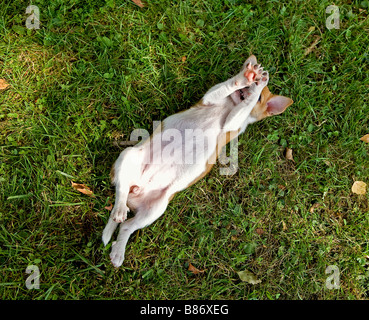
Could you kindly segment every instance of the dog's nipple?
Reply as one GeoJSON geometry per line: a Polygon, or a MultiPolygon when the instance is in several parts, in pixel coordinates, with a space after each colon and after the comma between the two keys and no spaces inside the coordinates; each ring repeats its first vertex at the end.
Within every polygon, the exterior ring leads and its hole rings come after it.
{"type": "Polygon", "coordinates": [[[135,186],[131,186],[130,191],[130,193],[137,194],[139,193],[140,189],[136,184],[135,186]]]}

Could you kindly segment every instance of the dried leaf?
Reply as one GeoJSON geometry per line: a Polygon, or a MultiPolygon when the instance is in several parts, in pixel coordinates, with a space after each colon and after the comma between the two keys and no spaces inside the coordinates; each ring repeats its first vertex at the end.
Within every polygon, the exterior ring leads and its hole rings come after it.
{"type": "Polygon", "coordinates": [[[90,188],[89,188],[83,184],[74,183],[73,180],[71,183],[73,188],[82,193],[90,196],[94,197],[93,193],[90,188]]]}
{"type": "Polygon", "coordinates": [[[287,226],[285,222],[283,221],[282,220],[282,224],[283,228],[282,226],[283,231],[286,231],[287,230],[287,226]]]}
{"type": "Polygon", "coordinates": [[[188,270],[191,272],[196,275],[196,274],[203,273],[206,271],[204,270],[200,270],[195,267],[190,263],[189,264],[188,270]]]}
{"type": "Polygon", "coordinates": [[[326,165],[330,167],[331,165],[331,163],[327,160],[323,160],[323,161],[326,165]]]}
{"type": "Polygon", "coordinates": [[[142,0],[132,0],[135,4],[142,8],[143,6],[144,8],[144,4],[140,1],[142,0]]]}
{"type": "Polygon", "coordinates": [[[9,85],[4,79],[0,79],[0,90],[4,90],[8,88],[9,86],[9,85]]]}
{"type": "Polygon", "coordinates": [[[360,140],[365,142],[368,143],[369,143],[369,134],[368,134],[364,135],[364,136],[360,138],[360,140]]]}
{"type": "Polygon", "coordinates": [[[262,235],[264,232],[265,231],[261,228],[257,228],[256,231],[256,232],[258,235],[262,235]]]}
{"type": "Polygon", "coordinates": [[[305,50],[304,55],[305,56],[306,56],[311,53],[319,42],[321,38],[320,36],[317,36],[313,43],[305,50]]]}
{"type": "Polygon", "coordinates": [[[319,207],[321,205],[318,203],[314,203],[316,204],[312,204],[314,205],[310,208],[309,212],[312,213],[313,213],[315,209],[319,207]]]}
{"type": "Polygon", "coordinates": [[[295,160],[293,158],[292,152],[292,149],[288,148],[286,148],[286,159],[289,160],[293,160],[291,161],[295,160]]]}
{"type": "Polygon", "coordinates": [[[105,207],[106,210],[111,211],[113,207],[113,206],[111,203],[110,205],[105,207]]]}
{"type": "Polygon", "coordinates": [[[258,280],[255,274],[248,270],[244,270],[244,271],[237,272],[241,280],[241,281],[246,282],[250,284],[255,285],[261,283],[261,280],[258,280]]]}
{"type": "Polygon", "coordinates": [[[352,186],[352,192],[356,194],[362,195],[366,194],[366,183],[362,181],[355,181],[353,185],[352,186]]]}

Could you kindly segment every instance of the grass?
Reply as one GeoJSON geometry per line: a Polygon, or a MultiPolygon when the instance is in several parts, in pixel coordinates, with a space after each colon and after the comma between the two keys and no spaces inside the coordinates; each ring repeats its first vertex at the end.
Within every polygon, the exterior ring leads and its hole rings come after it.
{"type": "Polygon", "coordinates": [[[124,0],[93,1],[85,0],[31,1],[40,8],[41,27],[38,31],[25,29],[27,1],[16,0],[0,7],[0,77],[11,85],[0,94],[0,266],[0,298],[6,299],[367,299],[369,287],[369,196],[351,193],[352,182],[359,180],[369,183],[369,145],[359,140],[369,129],[369,26],[367,1],[337,2],[340,10],[340,29],[327,29],[325,8],[332,3],[325,1],[293,2],[225,1],[147,1],[144,9],[124,0]],[[239,139],[239,168],[235,176],[220,176],[218,164],[208,176],[190,188],[176,195],[163,217],[150,226],[134,234],[128,244],[125,263],[115,270],[109,262],[110,244],[105,249],[101,242],[101,233],[109,215],[106,209],[114,200],[114,191],[109,182],[110,167],[121,151],[115,142],[128,139],[133,129],[142,128],[151,131],[153,122],[189,107],[200,99],[208,88],[234,74],[252,52],[271,74],[269,87],[273,93],[290,96],[295,102],[284,114],[250,126],[239,139]],[[28,290],[25,285],[28,265],[36,265],[41,273],[39,290],[28,290]],[[340,288],[330,290],[326,289],[326,267],[336,265],[340,273],[340,288]],[[251,270],[263,282],[253,285],[241,281],[236,272],[251,270]],[[85,184],[93,190],[95,198],[84,195],[71,188],[71,181],[85,184]],[[187,269],[190,263],[205,272],[195,275],[187,269]],[[292,148],[294,161],[285,159],[285,147],[292,148]],[[307,55],[305,50],[317,39],[317,43],[307,55]]]}

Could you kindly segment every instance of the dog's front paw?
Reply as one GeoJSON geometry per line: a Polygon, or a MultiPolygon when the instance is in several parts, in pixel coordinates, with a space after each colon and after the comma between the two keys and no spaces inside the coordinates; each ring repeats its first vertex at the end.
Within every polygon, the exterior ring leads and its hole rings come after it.
{"type": "Polygon", "coordinates": [[[268,84],[269,78],[269,74],[268,72],[263,70],[263,68],[259,65],[255,65],[254,67],[253,65],[255,75],[254,80],[254,82],[249,86],[240,90],[241,94],[241,100],[244,100],[246,97],[251,96],[255,94],[258,98],[263,88],[268,84]]]}
{"type": "Polygon", "coordinates": [[[262,72],[262,68],[257,64],[254,65],[250,62],[245,66],[241,72],[237,75],[235,85],[243,88],[244,87],[248,87],[250,86],[257,81],[260,76],[259,77],[260,68],[262,72]]]}
{"type": "Polygon", "coordinates": [[[113,209],[111,214],[112,218],[115,222],[120,223],[126,220],[127,218],[127,212],[129,212],[129,208],[125,205],[127,204],[116,204],[113,209]]]}
{"type": "Polygon", "coordinates": [[[268,83],[269,79],[269,75],[268,71],[264,71],[262,67],[259,66],[261,65],[256,65],[253,67],[256,75],[255,78],[255,84],[260,88],[264,88],[268,83]]]}
{"type": "Polygon", "coordinates": [[[258,73],[260,65],[252,65],[251,61],[246,67],[246,69],[243,74],[247,81],[248,85],[251,85],[254,81],[255,83],[256,78],[258,75],[258,73]]]}
{"type": "Polygon", "coordinates": [[[124,260],[125,248],[122,248],[119,241],[117,242],[114,241],[112,244],[112,250],[110,254],[110,258],[113,265],[113,266],[117,268],[121,266],[124,260]]]}

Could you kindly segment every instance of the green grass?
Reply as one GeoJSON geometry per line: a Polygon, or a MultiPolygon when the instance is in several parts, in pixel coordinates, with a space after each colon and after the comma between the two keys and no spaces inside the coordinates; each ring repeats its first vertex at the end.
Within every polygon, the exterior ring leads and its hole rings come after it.
{"type": "Polygon", "coordinates": [[[25,29],[27,1],[16,0],[0,7],[0,77],[11,85],[0,94],[0,294],[1,299],[365,299],[369,293],[369,209],[368,194],[359,196],[351,192],[352,183],[357,179],[369,184],[369,145],[358,139],[369,132],[369,34],[368,1],[336,2],[340,9],[340,29],[328,30],[325,25],[327,1],[247,2],[237,0],[211,1],[147,1],[144,9],[124,0],[97,1],[85,0],[31,1],[40,8],[41,27],[38,31],[25,29]],[[128,139],[133,129],[142,128],[152,131],[152,122],[189,107],[200,99],[207,89],[233,75],[252,52],[269,72],[271,92],[290,96],[295,102],[284,114],[250,126],[239,139],[239,168],[235,176],[220,176],[218,164],[208,176],[190,188],[176,195],[163,217],[150,226],[134,234],[129,241],[123,266],[115,270],[109,262],[110,244],[105,249],[101,242],[101,234],[109,214],[105,207],[114,201],[114,191],[109,182],[109,169],[121,151],[115,142],[128,139]],[[38,265],[41,273],[39,290],[28,290],[25,285],[27,265],[38,265]],[[324,272],[329,265],[336,265],[340,272],[340,289],[328,290],[325,285],[328,275],[324,272]],[[241,281],[236,273],[247,269],[256,274],[261,284],[252,285],[241,281]],[[96,197],[85,196],[71,187],[71,181],[88,185],[96,197]],[[206,272],[196,275],[187,270],[189,263],[206,272]],[[286,160],[284,153],[286,147],[292,148],[294,161],[286,160]],[[307,56],[303,53],[318,37],[320,41],[307,56]]]}

